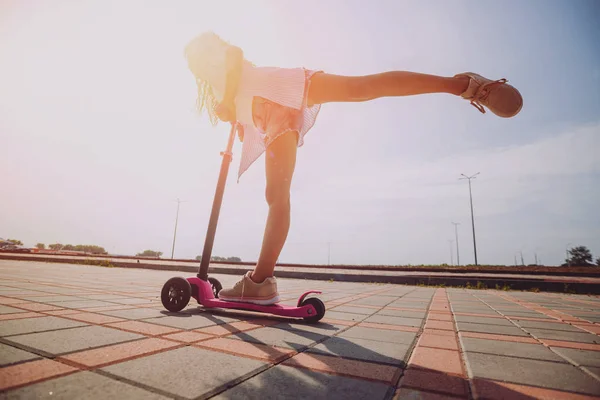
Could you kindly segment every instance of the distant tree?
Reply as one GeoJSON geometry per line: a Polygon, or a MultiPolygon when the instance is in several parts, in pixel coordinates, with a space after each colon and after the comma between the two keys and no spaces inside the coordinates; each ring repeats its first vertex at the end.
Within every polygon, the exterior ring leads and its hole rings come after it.
{"type": "Polygon", "coordinates": [[[598,258],[597,258],[596,262],[597,266],[600,266],[600,257],[598,258]]]}
{"type": "Polygon", "coordinates": [[[211,256],[211,261],[225,261],[227,260],[223,257],[217,256],[211,256]]]}
{"type": "Polygon", "coordinates": [[[203,256],[199,255],[195,257],[195,260],[200,261],[201,261],[202,257],[203,256]]]}
{"type": "Polygon", "coordinates": [[[50,249],[55,251],[59,250],[63,248],[63,245],[59,243],[54,243],[56,244],[51,244],[47,247],[50,249]]]}
{"type": "Polygon", "coordinates": [[[211,261],[231,262],[240,262],[242,261],[241,258],[237,257],[226,257],[216,256],[211,256],[211,261]]]}
{"type": "Polygon", "coordinates": [[[164,253],[162,252],[150,250],[146,250],[141,253],[136,254],[136,256],[143,257],[159,257],[164,253]]]}
{"type": "Polygon", "coordinates": [[[21,246],[23,246],[23,242],[19,240],[15,239],[7,239],[7,241],[9,241],[16,245],[21,246]]]}
{"type": "Polygon", "coordinates": [[[240,262],[242,261],[241,258],[237,257],[229,257],[225,260],[231,262],[240,262]]]}
{"type": "Polygon", "coordinates": [[[38,249],[43,250],[45,249],[45,244],[43,243],[37,243],[35,247],[38,249]]]}
{"type": "Polygon", "coordinates": [[[69,251],[73,251],[75,250],[75,246],[71,245],[72,244],[69,244],[65,245],[62,249],[62,250],[69,251]]]}
{"type": "Polygon", "coordinates": [[[579,246],[571,248],[568,252],[570,257],[565,260],[567,265],[574,266],[588,266],[593,265],[593,258],[591,253],[589,249],[585,246],[579,246]]]}

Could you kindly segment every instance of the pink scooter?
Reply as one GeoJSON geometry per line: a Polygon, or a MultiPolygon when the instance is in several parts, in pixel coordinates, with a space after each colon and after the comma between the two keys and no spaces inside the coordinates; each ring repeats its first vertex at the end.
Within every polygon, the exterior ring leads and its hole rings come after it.
{"type": "Polygon", "coordinates": [[[320,294],[320,291],[309,291],[300,296],[296,307],[282,305],[278,304],[267,306],[250,303],[225,301],[218,298],[218,294],[222,287],[221,283],[216,279],[208,276],[208,268],[211,256],[224,190],[229,168],[232,158],[232,149],[235,137],[236,124],[232,124],[230,132],[226,151],[221,153],[223,158],[215,196],[211,213],[199,271],[196,277],[175,277],[168,280],[163,287],[161,293],[161,300],[164,307],[171,312],[178,312],[186,307],[191,297],[195,298],[199,304],[207,308],[215,308],[236,309],[260,312],[286,317],[301,318],[310,323],[315,323],[322,319],[325,313],[325,305],[320,299],[312,297],[307,299],[308,295],[313,293],[320,294]]]}

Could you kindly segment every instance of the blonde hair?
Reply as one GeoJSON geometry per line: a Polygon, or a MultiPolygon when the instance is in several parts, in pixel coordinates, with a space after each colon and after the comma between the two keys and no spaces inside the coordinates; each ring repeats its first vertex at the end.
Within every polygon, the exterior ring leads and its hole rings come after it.
{"type": "Polygon", "coordinates": [[[218,124],[219,119],[216,114],[216,107],[218,106],[218,102],[214,95],[212,86],[206,80],[196,79],[198,97],[196,101],[196,105],[199,113],[202,114],[203,110],[206,109],[209,119],[212,125],[215,126],[218,124]]]}
{"type": "MultiPolygon", "coordinates": [[[[210,121],[213,126],[217,125],[219,120],[216,114],[216,107],[218,106],[218,102],[214,94],[213,88],[207,80],[199,78],[194,72],[196,78],[197,92],[198,94],[196,106],[200,115],[206,109],[210,121]]],[[[194,58],[199,56],[194,51],[194,43],[196,43],[204,37],[211,37],[216,38],[218,42],[226,45],[230,44],[222,39],[212,31],[208,31],[194,38],[186,47],[184,53],[185,58],[186,58],[191,69],[191,65],[194,61],[194,58]]]]}

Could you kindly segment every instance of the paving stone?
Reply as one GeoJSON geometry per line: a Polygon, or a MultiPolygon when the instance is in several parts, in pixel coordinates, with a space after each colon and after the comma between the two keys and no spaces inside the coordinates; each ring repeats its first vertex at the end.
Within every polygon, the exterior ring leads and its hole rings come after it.
{"type": "Polygon", "coordinates": [[[47,317],[39,317],[35,318],[14,320],[0,321],[0,336],[18,335],[20,334],[47,331],[52,330],[84,326],[88,324],[57,317],[49,316],[47,317]]]}
{"type": "Polygon", "coordinates": [[[600,352],[596,351],[592,351],[580,350],[576,349],[564,348],[552,347],[552,351],[553,350],[562,356],[566,357],[577,365],[593,367],[600,367],[600,352]]]}
{"type": "Polygon", "coordinates": [[[274,328],[279,329],[290,330],[294,330],[302,332],[309,332],[321,334],[327,336],[331,336],[338,333],[339,331],[348,328],[344,325],[333,324],[320,322],[316,324],[297,323],[291,322],[285,322],[271,326],[274,328]]]}
{"type": "Polygon", "coordinates": [[[593,373],[599,380],[600,378],[600,367],[593,367],[585,366],[587,367],[583,367],[593,373]]]}
{"type": "Polygon", "coordinates": [[[332,375],[300,368],[279,365],[261,374],[256,376],[229,390],[213,398],[223,400],[227,399],[234,400],[238,399],[277,400],[284,398],[290,398],[290,394],[293,393],[293,397],[298,399],[329,400],[363,399],[367,400],[384,398],[389,386],[382,383],[369,381],[341,376],[332,375]]]}
{"type": "Polygon", "coordinates": [[[166,392],[186,398],[195,398],[201,396],[206,396],[233,384],[265,367],[267,364],[263,362],[193,347],[184,347],[179,349],[169,351],[109,366],[101,369],[111,374],[166,392]]]}
{"type": "Polygon", "coordinates": [[[503,318],[492,318],[477,316],[454,315],[454,317],[457,322],[466,323],[474,323],[486,325],[498,325],[514,327],[515,325],[507,319],[503,318]]]}
{"type": "Polygon", "coordinates": [[[46,303],[52,305],[59,307],[75,309],[84,309],[98,307],[114,305],[115,304],[98,300],[78,300],[74,301],[70,301],[50,302],[46,303]]]}
{"type": "Polygon", "coordinates": [[[390,330],[384,329],[379,329],[364,327],[353,327],[338,335],[339,337],[364,339],[384,342],[404,344],[412,344],[416,336],[416,333],[390,330]]]}
{"type": "Polygon", "coordinates": [[[314,347],[309,349],[307,352],[331,355],[373,362],[390,364],[404,366],[410,348],[410,344],[392,344],[378,341],[354,338],[332,337],[314,347]]]}
{"type": "Polygon", "coordinates": [[[420,327],[423,323],[422,319],[409,318],[397,317],[382,315],[373,315],[366,319],[365,322],[378,323],[394,325],[398,325],[414,327],[420,327]]]}
{"type": "Polygon", "coordinates": [[[19,313],[28,312],[25,310],[21,309],[4,305],[0,305],[0,314],[6,314],[19,313]]]}
{"type": "Polygon", "coordinates": [[[356,314],[368,315],[372,314],[376,311],[378,311],[376,309],[357,306],[353,306],[341,305],[343,306],[339,306],[327,311],[327,315],[332,312],[340,312],[356,314]]]}
{"type": "Polygon", "coordinates": [[[329,336],[316,333],[293,330],[278,329],[274,327],[266,327],[244,332],[239,332],[227,337],[227,338],[262,344],[264,344],[286,348],[292,348],[296,350],[301,350],[314,343],[322,340],[329,336]]]}
{"type": "Polygon", "coordinates": [[[11,400],[24,399],[36,399],[41,398],[101,400],[110,399],[147,400],[145,399],[157,400],[168,399],[168,398],[125,383],[90,372],[79,372],[67,376],[35,384],[0,395],[1,399],[11,400]]]}
{"type": "Polygon", "coordinates": [[[411,318],[424,319],[427,313],[426,311],[421,311],[417,310],[413,311],[397,310],[384,308],[376,313],[375,315],[390,316],[398,317],[411,318]]]}
{"type": "Polygon", "coordinates": [[[527,385],[535,382],[535,386],[566,391],[596,395],[600,393],[600,383],[577,368],[571,365],[552,362],[477,353],[465,353],[466,362],[470,377],[484,378],[527,385]]]}
{"type": "Polygon", "coordinates": [[[463,351],[468,352],[474,352],[498,355],[550,361],[561,362],[565,362],[563,359],[543,345],[539,344],[522,343],[481,339],[477,338],[461,337],[463,351]]]}
{"type": "Polygon", "coordinates": [[[143,338],[143,336],[110,328],[99,326],[88,326],[76,328],[54,331],[41,332],[8,337],[9,341],[52,355],[56,355],[112,344],[124,342],[136,339],[143,338]]]}
{"type": "Polygon", "coordinates": [[[549,330],[530,328],[525,329],[537,338],[559,340],[576,342],[600,344],[600,337],[596,335],[584,332],[580,333],[576,332],[571,332],[555,330],[549,330]]]}
{"type": "MultiPolygon", "coordinates": [[[[158,310],[145,308],[135,308],[131,309],[120,310],[106,311],[102,311],[101,314],[127,319],[143,319],[157,317],[164,317],[165,315],[158,310]]],[[[116,306],[114,303],[110,303],[111,305],[116,306]]]]}
{"type": "Polygon", "coordinates": [[[374,296],[368,297],[353,301],[348,303],[350,305],[358,305],[363,304],[377,306],[384,306],[393,301],[397,299],[397,296],[378,296],[374,296]]]}
{"type": "Polygon", "coordinates": [[[24,361],[27,361],[41,358],[40,356],[5,344],[0,343],[0,366],[4,366],[24,361]]]}
{"type": "Polygon", "coordinates": [[[363,320],[368,317],[368,315],[362,314],[358,314],[343,312],[339,312],[335,311],[336,309],[332,310],[334,311],[327,311],[326,314],[326,318],[348,321],[354,321],[358,322],[363,320]]]}
{"type": "Polygon", "coordinates": [[[527,329],[530,328],[534,328],[548,330],[557,330],[575,332],[582,333],[586,332],[576,327],[566,323],[556,322],[550,322],[532,321],[524,320],[514,319],[512,320],[520,326],[527,329]]]}
{"type": "Polygon", "coordinates": [[[487,325],[475,323],[457,322],[458,331],[478,332],[483,333],[501,334],[505,335],[520,336],[530,336],[522,330],[517,327],[513,326],[493,325],[487,325]]]}
{"type": "MultiPolygon", "coordinates": [[[[196,329],[216,325],[218,323],[214,318],[210,318],[210,316],[206,316],[198,314],[195,315],[183,316],[169,316],[156,318],[146,319],[142,322],[146,322],[166,326],[183,329],[196,329]]],[[[225,323],[220,321],[222,320],[219,320],[219,323],[225,323]]]]}
{"type": "Polygon", "coordinates": [[[74,300],[80,301],[87,300],[86,298],[64,295],[50,295],[48,296],[24,296],[19,298],[25,299],[29,301],[40,302],[51,302],[72,301],[76,301],[74,300]]]}

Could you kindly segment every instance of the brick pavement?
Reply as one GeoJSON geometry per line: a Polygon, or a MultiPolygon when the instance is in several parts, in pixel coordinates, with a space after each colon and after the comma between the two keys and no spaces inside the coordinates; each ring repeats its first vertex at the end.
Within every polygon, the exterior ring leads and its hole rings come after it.
{"type": "MultiPolygon", "coordinates": [[[[600,397],[600,298],[593,296],[486,290],[445,289],[396,285],[345,283],[279,279],[279,287],[284,303],[293,304],[306,289],[320,289],[328,310],[322,322],[316,325],[259,314],[226,310],[204,310],[192,301],[184,311],[173,315],[162,308],[159,296],[163,283],[175,274],[169,272],[0,260],[0,399],[52,398],[200,399],[214,397],[221,399],[311,398],[316,399],[435,399],[439,398],[582,399],[600,397]]],[[[218,276],[226,286],[235,282],[236,276],[218,276]]]]}

